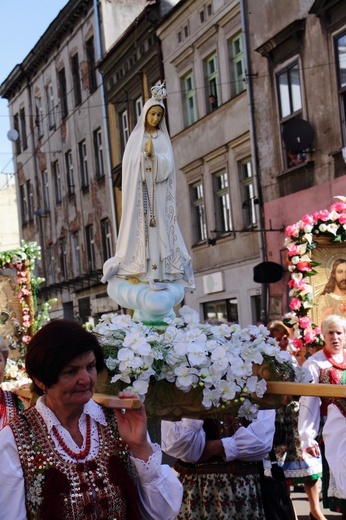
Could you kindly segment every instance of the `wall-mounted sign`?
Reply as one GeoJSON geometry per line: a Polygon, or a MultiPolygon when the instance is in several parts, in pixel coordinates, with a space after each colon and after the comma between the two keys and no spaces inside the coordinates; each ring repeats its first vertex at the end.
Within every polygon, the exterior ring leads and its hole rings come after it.
{"type": "Polygon", "coordinates": [[[224,291],[223,273],[221,272],[216,272],[218,273],[214,273],[203,276],[203,286],[204,294],[208,294],[218,292],[224,291]]]}

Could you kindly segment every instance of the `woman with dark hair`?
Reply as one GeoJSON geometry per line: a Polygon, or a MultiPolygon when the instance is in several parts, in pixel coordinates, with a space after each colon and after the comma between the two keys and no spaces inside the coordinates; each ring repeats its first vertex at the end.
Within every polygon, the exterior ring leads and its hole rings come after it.
{"type": "MultiPolygon", "coordinates": [[[[170,467],[161,465],[161,449],[149,441],[145,410],[143,405],[138,409],[106,409],[92,400],[97,376],[104,366],[102,350],[95,336],[76,323],[66,320],[57,320],[48,323],[34,335],[28,347],[26,358],[26,368],[40,397],[34,405],[0,432],[1,457],[0,474],[0,488],[1,518],[8,520],[24,520],[31,517],[39,520],[84,519],[134,520],[139,519],[174,519],[180,506],[182,493],[180,484],[170,467]]],[[[123,392],[118,397],[123,398],[136,396],[123,392]]]]}

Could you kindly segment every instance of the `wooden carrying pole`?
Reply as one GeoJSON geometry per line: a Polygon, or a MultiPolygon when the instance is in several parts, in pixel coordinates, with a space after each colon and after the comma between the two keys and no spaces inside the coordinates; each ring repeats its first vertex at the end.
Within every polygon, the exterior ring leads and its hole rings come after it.
{"type": "Polygon", "coordinates": [[[346,385],[340,385],[313,383],[280,382],[267,381],[267,394],[285,395],[306,396],[310,396],[336,398],[346,398],[346,385]]]}
{"type": "MultiPolygon", "coordinates": [[[[141,403],[140,399],[134,398],[120,398],[116,396],[97,393],[93,394],[93,400],[99,404],[109,408],[128,409],[139,409],[142,403],[141,403]]],[[[22,388],[13,389],[12,392],[21,397],[30,400],[30,405],[36,400],[28,387],[22,388]]]]}

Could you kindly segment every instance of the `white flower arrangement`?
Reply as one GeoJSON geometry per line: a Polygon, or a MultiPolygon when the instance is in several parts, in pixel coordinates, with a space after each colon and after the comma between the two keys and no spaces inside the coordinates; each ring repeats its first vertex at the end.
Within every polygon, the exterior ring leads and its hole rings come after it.
{"type": "Polygon", "coordinates": [[[115,385],[116,392],[128,387],[144,399],[152,382],[165,380],[175,384],[178,389],[187,392],[194,388],[200,387],[203,391],[202,405],[207,410],[213,407],[225,406],[231,402],[238,400],[242,403],[238,415],[252,418],[257,414],[258,406],[251,403],[250,393],[262,399],[267,389],[266,381],[253,374],[254,365],[261,365],[264,361],[272,368],[274,379],[302,381],[306,381],[305,371],[282,356],[276,340],[270,337],[267,327],[251,325],[243,329],[237,324],[227,324],[215,325],[200,322],[198,312],[184,305],[179,312],[180,316],[168,322],[166,326],[148,326],[142,323],[133,321],[129,315],[106,314],[93,329],[105,351],[106,365],[111,378],[110,383],[115,385]]]}

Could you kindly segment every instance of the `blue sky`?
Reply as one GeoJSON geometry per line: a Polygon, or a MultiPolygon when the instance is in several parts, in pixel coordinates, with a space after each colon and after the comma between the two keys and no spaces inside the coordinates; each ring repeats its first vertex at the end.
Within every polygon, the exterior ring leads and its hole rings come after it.
{"type": "MultiPolygon", "coordinates": [[[[59,12],[68,2],[68,0],[0,0],[0,18],[1,22],[0,39],[0,84],[4,81],[10,73],[17,63],[21,63],[40,38],[59,12]]],[[[12,149],[12,145],[7,136],[7,132],[11,129],[10,124],[8,106],[8,101],[0,98],[0,172],[13,173],[12,149]]]]}

